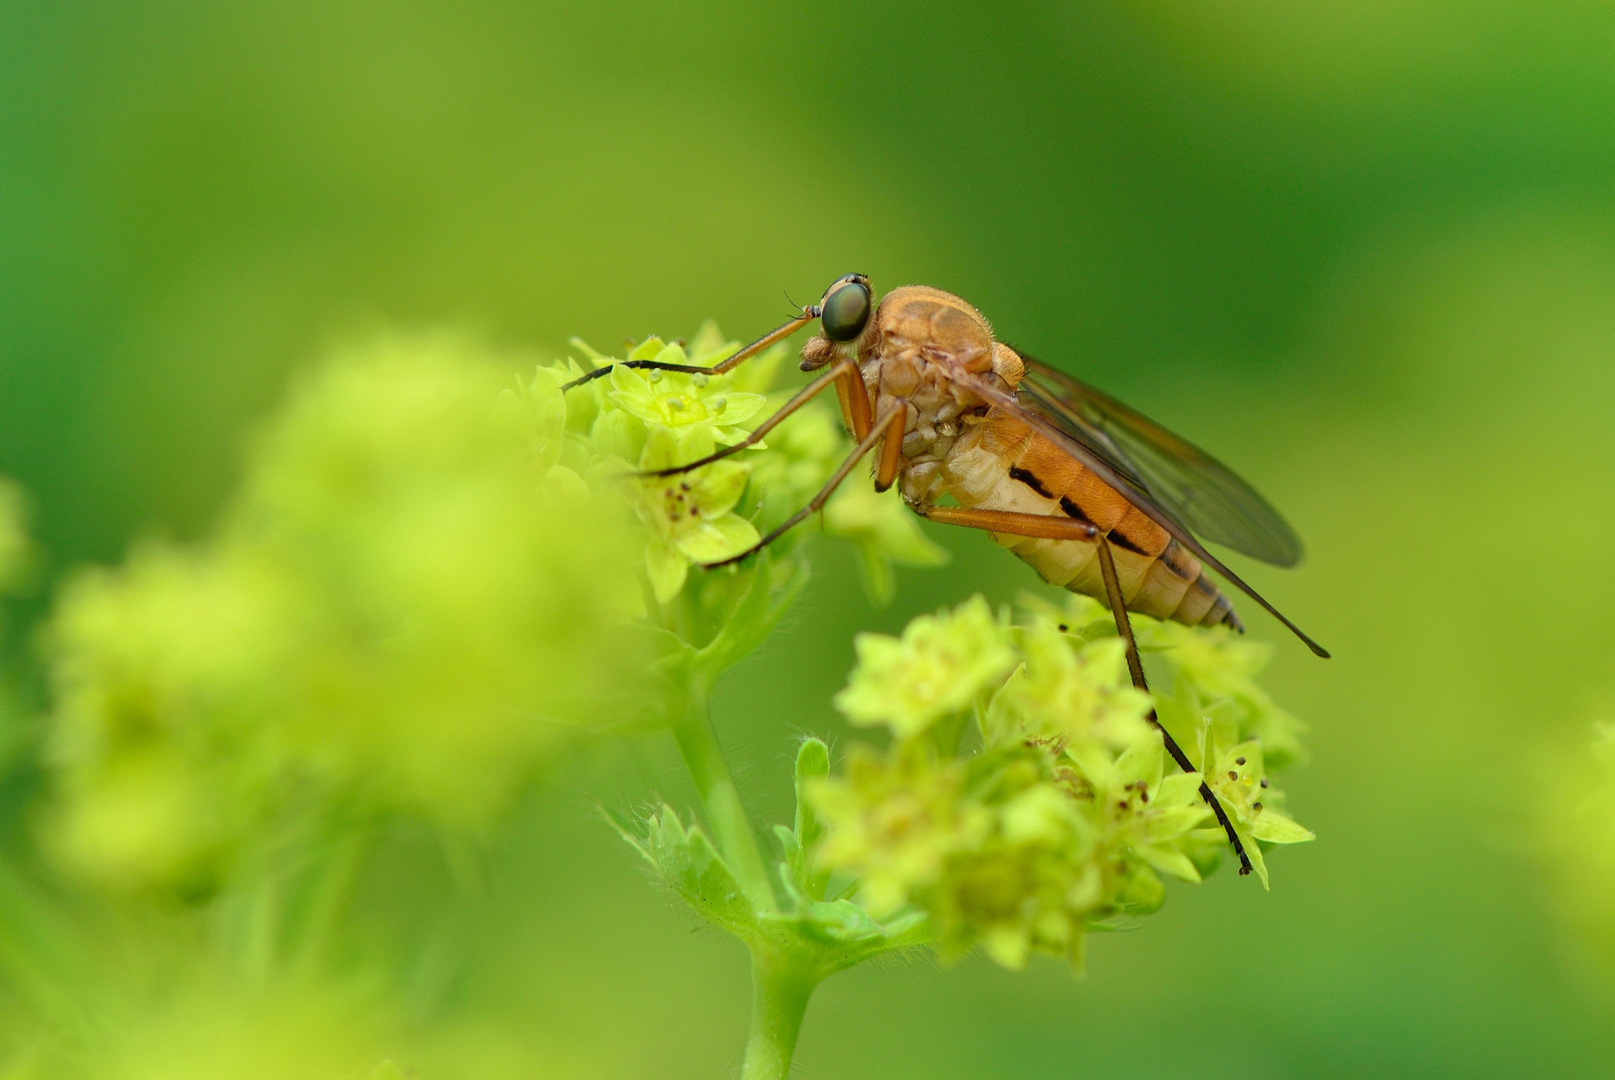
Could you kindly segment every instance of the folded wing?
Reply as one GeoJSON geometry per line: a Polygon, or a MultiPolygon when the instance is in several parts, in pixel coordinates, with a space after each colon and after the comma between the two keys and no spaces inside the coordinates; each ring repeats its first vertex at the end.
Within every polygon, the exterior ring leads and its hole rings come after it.
{"type": "Polygon", "coordinates": [[[1204,539],[1224,545],[1265,562],[1282,567],[1294,567],[1302,557],[1302,543],[1293,529],[1267,500],[1231,470],[1199,448],[1099,390],[1023,354],[1027,375],[1020,385],[1019,402],[1110,465],[1115,472],[1176,522],[1204,539]]]}

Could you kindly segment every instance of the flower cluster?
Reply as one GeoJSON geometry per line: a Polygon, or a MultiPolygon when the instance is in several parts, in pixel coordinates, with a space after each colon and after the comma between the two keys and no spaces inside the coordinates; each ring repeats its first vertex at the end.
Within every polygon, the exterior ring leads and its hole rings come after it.
{"type": "MultiPolygon", "coordinates": [[[[840,774],[817,783],[809,794],[829,832],[814,855],[822,869],[849,876],[862,904],[879,919],[913,904],[929,914],[941,953],[955,957],[977,944],[1004,966],[1021,967],[1033,951],[1053,952],[1079,964],[1086,931],[1159,908],[1165,896],[1161,874],[1195,882],[1216,865],[1226,839],[1198,793],[1202,774],[1169,770],[1160,735],[1148,721],[1152,699],[1129,684],[1121,639],[1096,603],[1076,596],[1063,608],[1028,599],[1025,619],[1015,626],[978,597],[953,610],[915,619],[899,638],[862,634],[857,643],[859,664],[836,703],[852,724],[887,727],[893,738],[885,752],[855,744],[840,774]]],[[[1138,628],[1169,669],[1159,703],[1172,702],[1186,745],[1194,748],[1266,881],[1261,845],[1309,840],[1312,835],[1285,815],[1266,769],[1295,757],[1298,727],[1251,682],[1260,656],[1222,630],[1175,628],[1139,617],[1138,628]]]]}
{"type": "MultiPolygon", "coordinates": [[[[560,418],[566,434],[563,461],[600,483],[638,471],[657,471],[694,461],[741,440],[786,400],[787,392],[775,386],[787,351],[782,343],[722,376],[630,368],[574,339],[582,359],[542,367],[525,391],[535,413],[560,418]],[[561,405],[560,386],[585,374],[585,364],[595,368],[615,363],[609,375],[567,393],[561,405]]],[[[657,603],[667,606],[684,591],[692,566],[721,561],[755,546],[762,533],[785,520],[817,492],[851,448],[824,398],[809,403],[753,449],[687,473],[634,479],[628,486],[644,533],[645,571],[657,603]]],[[[845,484],[826,508],[824,530],[858,545],[872,596],[879,602],[891,599],[891,565],[934,566],[945,560],[945,553],[927,540],[893,492],[876,496],[866,483],[845,484]]],[[[687,346],[651,336],[620,359],[712,368],[739,350],[708,320],[687,346]]],[[[776,554],[788,551],[799,539],[790,533],[776,545],[776,554]]]]}
{"type": "MultiPolygon", "coordinates": [[[[146,545],[117,570],[84,573],[65,590],[50,630],[56,703],[48,733],[55,796],[47,831],[63,863],[112,886],[206,893],[224,879],[250,839],[291,812],[405,813],[460,828],[494,821],[570,728],[658,714],[657,695],[677,693],[645,676],[659,650],[639,617],[678,636],[684,651],[719,640],[747,594],[750,574],[691,574],[691,567],[741,553],[813,495],[848,449],[832,415],[817,402],[756,449],[683,474],[643,479],[635,473],[692,462],[741,439],[784,398],[772,385],[785,353],[782,346],[722,377],[613,366],[609,375],[567,391],[564,385],[610,360],[575,342],[582,359],[538,365],[446,335],[383,340],[335,358],[301,384],[255,445],[243,484],[211,537],[197,546],[146,545]]],[[[892,563],[941,561],[897,499],[858,493],[833,504],[827,518],[861,547],[876,583],[889,589],[892,563]]],[[[625,358],[710,367],[736,351],[709,322],[689,349],[651,337],[625,358]]],[[[13,572],[26,548],[0,534],[0,577],[13,572]]],[[[801,563],[769,573],[802,578],[801,563]]],[[[747,634],[729,634],[730,658],[747,634]]],[[[16,502],[0,489],[0,515],[16,502]]]]}
{"type": "Polygon", "coordinates": [[[225,876],[248,842],[293,808],[341,806],[346,814],[397,810],[454,826],[480,826],[509,803],[561,734],[581,721],[611,715],[644,661],[624,627],[644,603],[616,511],[563,462],[553,416],[494,413],[512,362],[452,337],[384,341],[337,358],[301,384],[256,444],[243,484],[213,536],[198,546],[147,545],[119,569],[83,574],[66,588],[50,630],[56,703],[47,734],[56,796],[48,830],[55,852],[71,867],[112,886],[206,892],[225,876]]]}

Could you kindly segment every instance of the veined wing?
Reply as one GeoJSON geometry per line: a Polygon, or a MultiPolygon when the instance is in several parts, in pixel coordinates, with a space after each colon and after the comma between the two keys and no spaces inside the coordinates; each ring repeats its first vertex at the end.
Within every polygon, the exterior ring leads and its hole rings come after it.
{"type": "MultiPolygon", "coordinates": [[[[1113,441],[1100,429],[1070,421],[1068,409],[1059,409],[1056,415],[1035,403],[1028,394],[1017,395],[972,374],[957,371],[951,376],[993,407],[1015,417],[1083,464],[1104,482],[1113,487],[1199,559],[1284,624],[1316,654],[1328,658],[1328,652],[1210,552],[1174,514],[1168,512],[1147,487],[1146,478],[1136,468],[1116,460],[1118,452],[1113,441]]],[[[1294,544],[1299,557],[1299,541],[1294,544]]]]}
{"type": "Polygon", "coordinates": [[[1293,568],[1301,559],[1303,545],[1293,529],[1264,497],[1231,470],[1204,451],[1108,395],[1045,364],[1023,355],[1027,374],[1020,387],[1023,404],[1043,416],[1105,460],[1143,494],[1197,535],[1274,565],[1293,568]]]}

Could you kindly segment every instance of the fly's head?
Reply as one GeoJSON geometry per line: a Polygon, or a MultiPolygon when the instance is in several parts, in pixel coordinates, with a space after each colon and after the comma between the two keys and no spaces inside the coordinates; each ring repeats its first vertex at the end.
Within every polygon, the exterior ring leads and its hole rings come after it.
{"type": "Polygon", "coordinates": [[[854,273],[838,278],[825,292],[819,304],[808,310],[820,320],[820,332],[804,345],[801,355],[801,370],[812,371],[824,366],[842,355],[852,355],[856,360],[858,344],[872,331],[873,296],[868,276],[854,273]]]}

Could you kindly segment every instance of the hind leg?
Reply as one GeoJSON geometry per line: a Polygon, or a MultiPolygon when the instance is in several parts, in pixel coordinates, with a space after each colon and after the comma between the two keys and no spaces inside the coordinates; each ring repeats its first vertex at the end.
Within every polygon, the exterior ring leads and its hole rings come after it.
{"type": "MultiPolygon", "coordinates": [[[[1123,599],[1109,543],[1102,536],[1098,542],[1098,553],[1109,605],[1119,633],[1125,643],[1127,663],[1134,686],[1148,693],[1148,686],[1128,614],[1123,599]]],[[[1199,789],[1202,798],[1213,811],[1239,858],[1241,875],[1250,874],[1252,867],[1242,842],[1221,803],[1203,779],[1199,789]]],[[[1184,772],[1196,771],[1187,756],[1160,722],[1153,707],[1147,717],[1161,734],[1166,748],[1184,772]]]]}
{"type": "MultiPolygon", "coordinates": [[[[1149,692],[1109,543],[1094,524],[1079,519],[979,509],[927,507],[918,511],[930,520],[1000,533],[1052,539],[1079,540],[1096,543],[1106,594],[1118,631],[1125,643],[1127,661],[1134,687],[1149,692]]],[[[1241,840],[1216,795],[1202,779],[1200,794],[1223,828],[1240,861],[1240,875],[1250,874],[1252,867],[1241,840]]],[[[1147,718],[1160,734],[1167,751],[1184,772],[1196,772],[1193,764],[1151,708],[1147,718]]]]}

